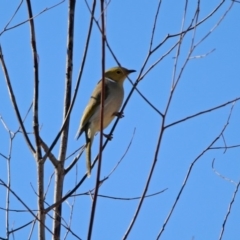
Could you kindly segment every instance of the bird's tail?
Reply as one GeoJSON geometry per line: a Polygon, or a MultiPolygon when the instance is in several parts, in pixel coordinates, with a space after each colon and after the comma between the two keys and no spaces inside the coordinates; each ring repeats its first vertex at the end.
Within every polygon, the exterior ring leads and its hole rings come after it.
{"type": "Polygon", "coordinates": [[[80,126],[75,137],[75,139],[78,139],[81,135],[83,132],[83,130],[80,126]]]}

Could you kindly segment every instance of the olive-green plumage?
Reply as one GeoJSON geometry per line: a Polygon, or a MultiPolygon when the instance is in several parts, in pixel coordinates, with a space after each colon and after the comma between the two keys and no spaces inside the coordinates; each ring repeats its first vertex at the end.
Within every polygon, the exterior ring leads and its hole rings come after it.
{"type": "MultiPolygon", "coordinates": [[[[104,130],[111,122],[118,112],[122,104],[124,96],[123,82],[130,73],[135,72],[135,70],[129,70],[125,68],[121,67],[115,67],[110,69],[105,72],[105,89],[104,106],[103,127],[104,130]]],[[[100,80],[97,85],[93,92],[89,101],[83,113],[78,131],[76,137],[79,138],[83,132],[85,132],[86,138],[86,159],[87,171],[89,177],[91,174],[91,146],[95,135],[100,129],[101,114],[100,109],[101,99],[102,85],[102,81],[100,80]]]]}

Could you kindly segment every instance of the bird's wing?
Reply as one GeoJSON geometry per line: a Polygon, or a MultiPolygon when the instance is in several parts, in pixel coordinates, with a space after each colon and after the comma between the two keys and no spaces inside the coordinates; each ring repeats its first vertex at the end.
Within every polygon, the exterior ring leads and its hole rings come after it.
{"type": "MultiPolygon", "coordinates": [[[[100,80],[97,85],[95,89],[92,94],[88,104],[84,111],[83,116],[81,122],[80,128],[77,135],[77,138],[80,137],[80,136],[85,129],[89,123],[89,120],[93,115],[96,111],[96,110],[100,105],[101,101],[102,85],[102,81],[100,80]]],[[[105,79],[105,94],[104,92],[105,97],[104,99],[106,100],[109,94],[109,86],[108,81],[109,80],[105,79]]]]}

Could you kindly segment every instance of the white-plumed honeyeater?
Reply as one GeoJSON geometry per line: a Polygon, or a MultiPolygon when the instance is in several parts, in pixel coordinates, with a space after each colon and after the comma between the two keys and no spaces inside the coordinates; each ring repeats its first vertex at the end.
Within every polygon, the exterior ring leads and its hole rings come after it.
{"type": "MultiPolygon", "coordinates": [[[[104,130],[111,122],[115,116],[119,115],[119,110],[122,104],[124,96],[124,92],[123,83],[126,78],[130,73],[135,72],[135,70],[129,70],[125,68],[121,67],[113,67],[105,72],[104,77],[105,75],[104,100],[103,127],[104,130]]],[[[102,84],[102,80],[100,80],[97,85],[93,92],[89,101],[83,113],[78,131],[76,137],[78,139],[84,131],[85,132],[86,138],[86,159],[87,171],[89,177],[91,173],[91,147],[95,134],[100,131],[101,113],[100,108],[101,102],[102,84]]]]}

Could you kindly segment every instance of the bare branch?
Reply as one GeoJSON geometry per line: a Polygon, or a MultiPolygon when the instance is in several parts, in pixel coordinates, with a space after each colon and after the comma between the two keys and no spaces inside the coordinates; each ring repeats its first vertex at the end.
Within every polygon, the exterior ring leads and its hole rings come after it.
{"type": "MultiPolygon", "coordinates": [[[[49,152],[52,151],[52,150],[56,144],[60,136],[71,113],[72,109],[74,105],[77,94],[81,79],[88,51],[89,44],[92,31],[92,28],[94,15],[96,4],[96,0],[93,0],[93,2],[91,14],[90,25],[89,23],[88,33],[84,50],[82,62],[80,68],[76,85],[74,92],[72,101],[68,110],[68,112],[65,118],[65,120],[61,127],[60,131],[59,132],[53,141],[49,148],[49,152]]],[[[47,152],[43,158],[46,158],[48,154],[47,152]]]]}
{"type": "Polygon", "coordinates": [[[102,32],[101,38],[102,58],[101,64],[102,66],[102,81],[101,92],[100,113],[100,132],[99,151],[98,164],[97,171],[95,187],[95,191],[93,199],[90,217],[88,229],[88,234],[86,239],[91,240],[91,238],[93,227],[96,209],[99,186],[101,183],[100,179],[101,171],[102,154],[103,148],[102,149],[103,143],[103,129],[104,113],[104,109],[105,89],[105,41],[106,37],[105,36],[105,19],[104,4],[104,0],[100,0],[101,16],[101,34],[102,32]]]}
{"type": "Polygon", "coordinates": [[[30,0],[26,0],[27,7],[28,13],[30,20],[29,22],[30,26],[30,33],[32,52],[33,56],[34,74],[34,83],[33,106],[33,129],[35,141],[36,146],[35,159],[37,163],[38,187],[38,205],[39,213],[38,232],[39,239],[45,240],[45,215],[43,211],[44,209],[44,161],[42,160],[42,156],[40,140],[39,133],[39,74],[38,57],[36,41],[35,28],[34,24],[32,11],[31,2],[30,0]]]}
{"type": "Polygon", "coordinates": [[[153,50],[152,48],[152,52],[154,52],[162,46],[167,40],[171,38],[176,37],[183,34],[184,32],[184,34],[192,30],[196,27],[197,27],[203,23],[215,14],[222,5],[224,4],[225,0],[222,0],[213,10],[212,12],[200,21],[198,23],[196,26],[192,26],[192,22],[183,32],[172,34],[168,34],[153,50]]]}
{"type": "MultiPolygon", "coordinates": [[[[54,203],[62,199],[63,186],[65,174],[64,173],[64,164],[66,156],[68,137],[69,132],[70,114],[67,119],[66,119],[70,106],[71,102],[72,88],[72,82],[73,60],[74,38],[75,11],[75,7],[76,1],[74,0],[69,0],[68,13],[68,22],[67,45],[66,68],[65,88],[64,99],[64,104],[63,121],[64,127],[61,133],[60,143],[59,156],[59,162],[58,166],[55,170],[56,172],[55,176],[54,195],[54,203]]],[[[53,224],[54,234],[54,239],[60,239],[61,231],[61,224],[62,206],[61,204],[54,209],[54,214],[53,218],[54,218],[53,224]]],[[[50,149],[48,153],[51,153],[50,149]]]]}
{"type": "MultiPolygon", "coordinates": [[[[215,150],[222,149],[226,150],[232,148],[236,148],[240,147],[240,144],[236,145],[228,146],[220,147],[222,146],[217,147],[213,147],[209,148],[214,150],[217,149],[215,150]]],[[[225,150],[225,152],[226,152],[226,151],[225,150]]]]}
{"type": "Polygon", "coordinates": [[[189,59],[197,59],[206,57],[216,50],[217,49],[212,49],[212,50],[204,54],[190,57],[189,59]]]}
{"type": "Polygon", "coordinates": [[[159,14],[161,6],[162,0],[159,0],[156,12],[154,21],[152,31],[151,39],[150,42],[149,51],[150,53],[152,48],[154,36],[155,35],[155,31],[157,23],[157,21],[159,14]]]}
{"type": "Polygon", "coordinates": [[[66,175],[72,168],[72,167],[76,166],[74,165],[76,164],[83,153],[85,148],[83,147],[82,147],[80,152],[79,153],[73,160],[67,168],[65,169],[64,174],[66,175]]]}
{"type": "MultiPolygon", "coordinates": [[[[116,200],[125,200],[123,201],[136,200],[141,199],[141,197],[118,197],[110,196],[106,195],[98,194],[98,197],[106,198],[116,200]]],[[[145,198],[147,198],[155,196],[160,194],[166,191],[167,190],[169,189],[167,188],[165,189],[164,189],[160,191],[150,194],[146,195],[145,198]]],[[[72,195],[71,197],[76,196],[91,195],[91,194],[93,190],[90,190],[92,191],[88,192],[77,194],[72,195]]]]}
{"type": "Polygon", "coordinates": [[[40,138],[40,142],[41,146],[45,152],[46,154],[48,151],[48,157],[54,166],[56,169],[57,167],[59,164],[59,163],[56,157],[50,152],[48,147],[46,143],[43,141],[41,137],[38,138],[40,138]]]}
{"type": "Polygon", "coordinates": [[[17,228],[10,231],[9,230],[9,235],[24,228],[31,224],[31,222],[32,224],[34,220],[31,220],[31,221],[17,228]]]}

